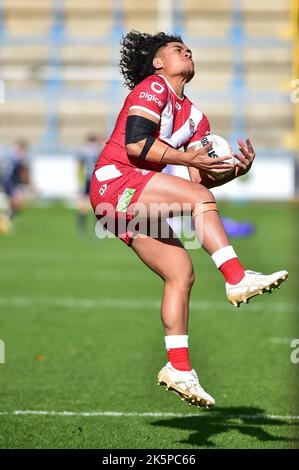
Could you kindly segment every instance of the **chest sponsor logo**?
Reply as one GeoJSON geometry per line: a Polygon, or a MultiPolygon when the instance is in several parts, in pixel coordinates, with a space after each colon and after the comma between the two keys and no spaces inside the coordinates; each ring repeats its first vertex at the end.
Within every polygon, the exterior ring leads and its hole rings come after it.
{"type": "Polygon", "coordinates": [[[140,93],[139,96],[140,99],[145,99],[149,102],[153,101],[154,102],[161,108],[162,108],[163,104],[161,100],[159,100],[159,98],[155,95],[144,91],[140,93]]]}
{"type": "Polygon", "coordinates": [[[189,125],[190,133],[193,135],[195,132],[195,124],[192,118],[190,118],[189,121],[189,125]]]}
{"type": "Polygon", "coordinates": [[[165,89],[165,87],[161,84],[157,82],[153,82],[151,85],[151,89],[156,93],[161,94],[165,89]]]}

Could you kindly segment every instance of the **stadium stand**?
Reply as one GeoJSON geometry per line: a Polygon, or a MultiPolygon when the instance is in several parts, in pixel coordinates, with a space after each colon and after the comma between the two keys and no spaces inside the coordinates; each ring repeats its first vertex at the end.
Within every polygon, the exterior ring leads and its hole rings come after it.
{"type": "Polygon", "coordinates": [[[184,27],[187,34],[196,38],[200,35],[201,36],[215,38],[224,38],[228,37],[231,26],[231,4],[230,0],[222,0],[215,2],[207,2],[203,0],[196,1],[192,0],[184,0],[183,2],[184,27]]]}
{"type": "Polygon", "coordinates": [[[203,47],[193,46],[192,51],[194,58],[195,67],[196,73],[192,82],[192,87],[198,91],[198,93],[206,90],[223,91],[228,89],[233,77],[233,58],[232,49],[229,47],[221,47],[213,48],[213,54],[211,54],[211,48],[203,47]]]}
{"type": "Polygon", "coordinates": [[[17,100],[15,101],[7,101],[4,106],[0,106],[0,138],[2,143],[8,144],[16,140],[17,138],[26,136],[27,140],[36,145],[42,138],[42,134],[45,132],[46,118],[46,103],[42,101],[21,101],[17,100]]]}
{"type": "Polygon", "coordinates": [[[95,0],[88,0],[83,2],[80,0],[63,0],[64,19],[65,27],[68,34],[72,36],[82,37],[102,37],[107,35],[111,29],[113,24],[112,13],[113,13],[111,0],[101,0],[100,2],[95,0]]]}
{"type": "Polygon", "coordinates": [[[294,132],[287,137],[286,141],[286,145],[288,145],[292,148],[297,148],[297,172],[296,185],[298,195],[299,193],[299,0],[292,0],[291,19],[291,36],[293,40],[292,57],[292,76],[294,81],[295,89],[292,87],[292,94],[295,90],[295,101],[297,97],[297,103],[293,102],[295,109],[295,127],[294,132]]]}
{"type": "Polygon", "coordinates": [[[275,37],[280,36],[285,28],[288,28],[290,19],[290,2],[285,0],[273,0],[270,2],[261,2],[257,0],[243,0],[243,12],[245,33],[252,37],[275,37]]]}
{"type": "Polygon", "coordinates": [[[105,76],[104,70],[108,68],[110,63],[110,48],[104,45],[94,44],[90,45],[82,44],[76,45],[70,44],[61,46],[60,58],[63,75],[63,80],[66,86],[71,88],[92,89],[100,91],[104,89],[107,84],[107,80],[105,76]]]}
{"type": "Polygon", "coordinates": [[[244,52],[245,58],[245,75],[248,88],[252,90],[271,90],[273,91],[282,89],[286,78],[290,76],[291,64],[291,59],[290,54],[286,54],[285,48],[273,47],[247,47],[244,52]]]}
{"type": "Polygon", "coordinates": [[[44,87],[44,82],[42,72],[43,67],[47,66],[49,59],[49,45],[27,44],[19,44],[17,45],[4,45],[0,50],[0,64],[3,78],[8,89],[23,91],[23,93],[30,92],[31,89],[44,87]]]}
{"type": "Polygon", "coordinates": [[[67,144],[81,145],[87,134],[91,133],[98,134],[100,129],[105,129],[107,118],[109,111],[109,104],[101,101],[85,101],[81,103],[77,101],[65,100],[60,100],[58,108],[58,116],[61,139],[67,144]]]}
{"type": "MultiPolygon", "coordinates": [[[[0,59],[1,73],[6,89],[6,102],[0,110],[2,147],[24,134],[39,149],[57,151],[72,150],[88,130],[109,133],[116,114],[127,91],[123,89],[118,68],[120,39],[122,34],[131,29],[157,32],[165,20],[165,2],[157,0],[143,3],[137,0],[34,0],[1,0],[0,5],[0,24],[1,36],[0,59]]],[[[294,139],[286,138],[293,126],[294,107],[289,99],[292,64],[291,12],[294,8],[288,0],[274,0],[268,3],[255,0],[219,0],[215,2],[200,0],[168,1],[173,6],[168,15],[172,31],[180,33],[193,51],[197,73],[189,87],[188,93],[210,118],[213,131],[229,139],[249,132],[259,151],[289,152],[294,150],[294,139]]]]}
{"type": "Polygon", "coordinates": [[[159,29],[158,6],[158,0],[153,0],[150,2],[141,3],[139,0],[124,0],[124,27],[125,31],[130,31],[128,30],[134,29],[138,31],[145,31],[154,33],[159,29]]]}
{"type": "Polygon", "coordinates": [[[4,0],[3,4],[5,23],[5,27],[10,35],[15,36],[19,36],[45,35],[50,32],[51,20],[52,0],[41,0],[37,1],[31,0],[26,0],[26,3],[22,0],[4,0]]]}

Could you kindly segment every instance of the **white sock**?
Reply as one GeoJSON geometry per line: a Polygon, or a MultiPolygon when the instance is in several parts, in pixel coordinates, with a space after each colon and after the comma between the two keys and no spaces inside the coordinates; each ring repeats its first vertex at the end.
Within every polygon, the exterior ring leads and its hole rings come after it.
{"type": "Polygon", "coordinates": [[[188,348],[188,335],[168,335],[170,336],[165,336],[165,344],[166,350],[170,349],[181,348],[188,348]]]}
{"type": "Polygon", "coordinates": [[[229,260],[234,258],[238,258],[232,246],[227,246],[225,247],[220,249],[213,253],[211,256],[212,259],[216,265],[217,269],[218,268],[224,263],[229,260]]]}

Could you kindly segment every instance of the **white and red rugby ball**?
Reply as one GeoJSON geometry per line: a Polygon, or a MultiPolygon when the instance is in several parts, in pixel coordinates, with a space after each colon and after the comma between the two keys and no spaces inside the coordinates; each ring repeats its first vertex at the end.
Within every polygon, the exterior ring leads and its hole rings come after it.
{"type": "MultiPolygon", "coordinates": [[[[211,158],[214,158],[228,156],[228,158],[223,162],[233,164],[237,163],[237,159],[233,155],[233,151],[230,145],[225,139],[220,136],[216,135],[208,135],[201,139],[200,144],[197,145],[196,148],[201,148],[211,142],[212,142],[212,146],[208,153],[211,158]]],[[[213,171],[213,176],[217,179],[221,179],[230,174],[232,170],[218,170],[213,171]]]]}

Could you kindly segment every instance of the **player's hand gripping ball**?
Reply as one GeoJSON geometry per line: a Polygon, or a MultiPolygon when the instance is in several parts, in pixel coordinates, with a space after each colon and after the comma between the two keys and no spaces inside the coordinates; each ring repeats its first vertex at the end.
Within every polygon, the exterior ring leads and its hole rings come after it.
{"type": "MultiPolygon", "coordinates": [[[[233,151],[231,147],[225,139],[217,135],[209,135],[201,139],[201,143],[196,148],[201,148],[211,142],[212,142],[212,146],[208,153],[211,158],[213,158],[228,156],[227,161],[226,159],[223,163],[237,164],[237,161],[233,154],[233,151]]],[[[218,169],[211,172],[216,179],[222,179],[233,171],[233,168],[228,170],[220,170],[218,169]]]]}

